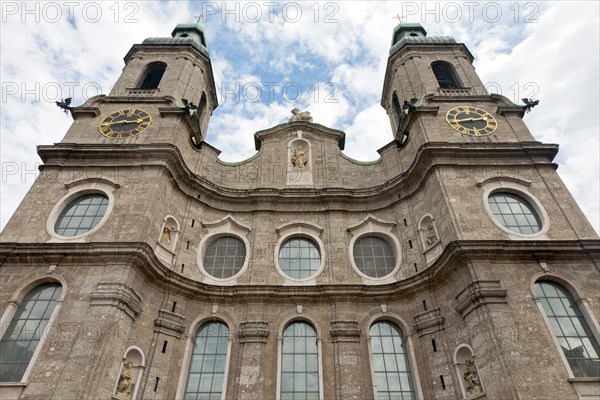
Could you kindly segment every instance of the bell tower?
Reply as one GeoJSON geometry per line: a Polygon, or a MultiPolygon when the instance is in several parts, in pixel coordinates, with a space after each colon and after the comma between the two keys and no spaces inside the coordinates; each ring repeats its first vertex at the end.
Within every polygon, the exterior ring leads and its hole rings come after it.
{"type": "Polygon", "coordinates": [[[109,95],[117,97],[146,96],[150,95],[171,96],[178,100],[184,98],[197,105],[199,105],[202,93],[209,97],[212,107],[216,104],[214,85],[205,36],[203,29],[200,25],[192,24],[178,24],[171,34],[171,38],[159,37],[146,38],[141,44],[134,45],[124,58],[125,66],[122,73],[109,95]],[[186,47],[185,53],[180,51],[186,47]]]}
{"type": "Polygon", "coordinates": [[[412,162],[418,148],[427,142],[453,142],[534,141],[522,121],[523,109],[502,96],[488,93],[473,65],[474,57],[465,45],[448,36],[428,36],[424,28],[418,23],[401,23],[394,29],[385,78],[381,104],[387,110],[397,146],[406,149],[403,153],[404,167],[412,162]]]}
{"type": "Polygon", "coordinates": [[[197,162],[197,151],[203,143],[211,114],[218,104],[212,69],[203,28],[196,24],[178,24],[169,37],[153,37],[145,39],[141,44],[135,44],[124,57],[125,67],[109,94],[92,97],[84,104],[71,110],[75,121],[63,139],[63,143],[107,144],[116,146],[132,144],[153,144],[162,143],[176,146],[190,167],[197,162]]]}

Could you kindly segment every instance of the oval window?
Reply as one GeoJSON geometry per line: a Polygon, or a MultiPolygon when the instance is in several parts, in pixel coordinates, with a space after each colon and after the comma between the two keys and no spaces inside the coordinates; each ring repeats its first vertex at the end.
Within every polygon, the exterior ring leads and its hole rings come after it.
{"type": "Polygon", "coordinates": [[[99,193],[94,193],[81,196],[70,202],[63,210],[58,217],[54,227],[55,232],[59,235],[67,237],[74,237],[85,233],[93,229],[101,221],[105,214],[108,206],[109,200],[107,196],[99,193]]]}

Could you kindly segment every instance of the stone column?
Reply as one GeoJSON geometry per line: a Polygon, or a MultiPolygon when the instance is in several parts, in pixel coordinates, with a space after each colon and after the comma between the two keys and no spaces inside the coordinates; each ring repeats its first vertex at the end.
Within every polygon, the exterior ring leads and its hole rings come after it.
{"type": "Polygon", "coordinates": [[[241,400],[255,400],[266,399],[264,383],[264,375],[261,370],[261,365],[264,365],[265,349],[269,334],[269,326],[267,321],[242,321],[239,326],[238,335],[240,346],[239,354],[240,372],[237,378],[236,393],[235,398],[241,400]]]}
{"type": "Polygon", "coordinates": [[[341,399],[355,399],[359,400],[366,397],[369,389],[363,385],[363,379],[365,371],[363,371],[363,364],[360,359],[360,341],[361,333],[358,327],[358,322],[353,320],[336,320],[331,322],[331,327],[330,332],[334,348],[334,363],[336,374],[336,398],[341,399]]]}

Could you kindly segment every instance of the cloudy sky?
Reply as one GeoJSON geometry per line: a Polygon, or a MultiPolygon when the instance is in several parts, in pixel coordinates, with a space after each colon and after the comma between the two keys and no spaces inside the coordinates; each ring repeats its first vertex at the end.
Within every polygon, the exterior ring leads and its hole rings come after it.
{"type": "Polygon", "coordinates": [[[475,57],[475,68],[490,92],[501,93],[516,103],[525,96],[540,99],[540,105],[524,118],[537,141],[560,144],[558,172],[597,231],[600,230],[599,60],[600,8],[598,1],[491,2],[375,1],[321,2],[220,2],[156,1],[41,2],[1,1],[2,11],[0,54],[2,88],[0,146],[2,171],[0,224],[3,228],[34,180],[39,161],[35,145],[60,142],[72,120],[53,104],[59,98],[73,97],[75,106],[96,94],[108,93],[123,67],[122,59],[131,46],[147,37],[168,36],[177,23],[196,22],[195,15],[203,14],[200,22],[205,28],[220,104],[211,119],[206,141],[222,150],[222,160],[239,161],[254,154],[253,132],[287,121],[291,108],[309,109],[317,123],[347,132],[345,154],[360,160],[375,160],[378,156],[376,150],[393,139],[387,116],[379,104],[392,30],[401,15],[404,21],[422,23],[430,35],[450,35],[467,45],[475,57]]]}

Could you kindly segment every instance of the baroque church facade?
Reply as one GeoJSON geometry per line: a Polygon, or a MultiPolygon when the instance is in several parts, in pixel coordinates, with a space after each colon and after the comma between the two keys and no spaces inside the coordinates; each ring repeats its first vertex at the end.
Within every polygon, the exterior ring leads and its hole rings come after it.
{"type": "Polygon", "coordinates": [[[61,143],[39,146],[41,173],[0,236],[0,398],[13,399],[600,399],[600,289],[600,240],[556,172],[557,145],[537,142],[522,121],[524,110],[501,95],[488,94],[472,64],[473,57],[465,45],[445,36],[428,36],[422,25],[403,23],[394,29],[381,102],[388,114],[394,135],[374,162],[356,162],[343,154],[345,133],[312,122],[309,113],[296,111],[290,121],[255,133],[256,155],[240,163],[221,162],[218,149],[203,141],[211,113],[218,105],[204,30],[198,25],[178,25],[169,38],[150,38],[133,46],[125,57],[125,66],[113,90],[69,109],[74,121],[61,143]]]}

